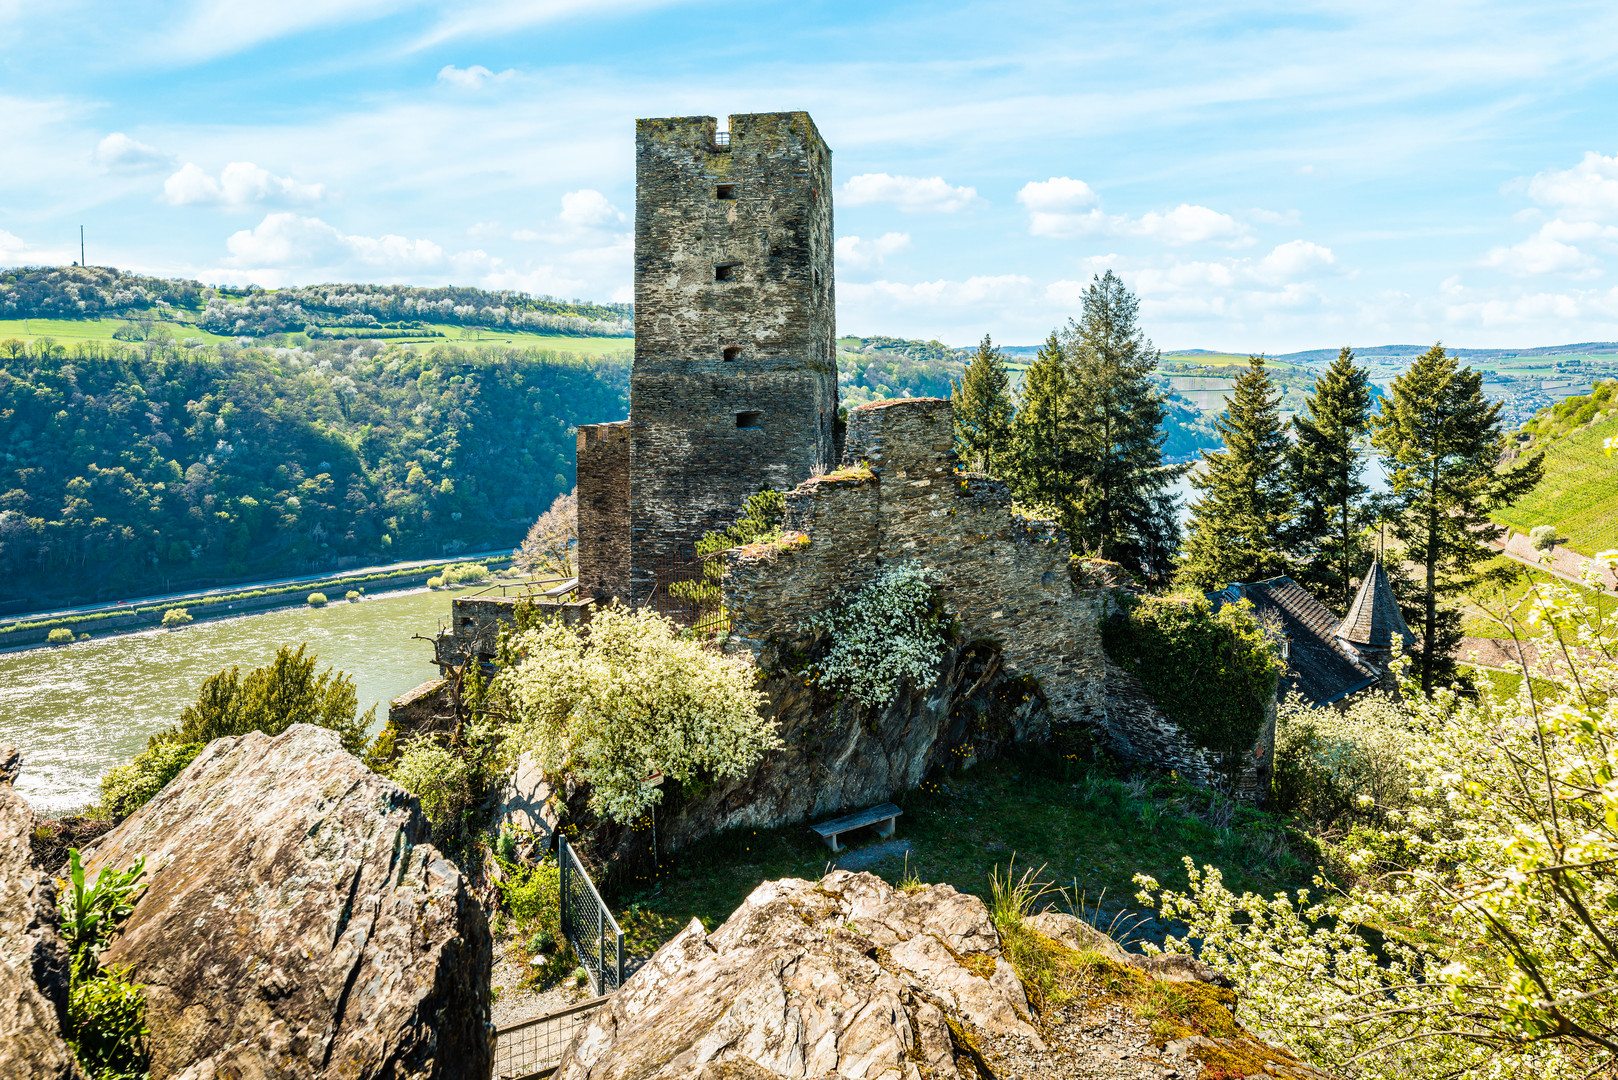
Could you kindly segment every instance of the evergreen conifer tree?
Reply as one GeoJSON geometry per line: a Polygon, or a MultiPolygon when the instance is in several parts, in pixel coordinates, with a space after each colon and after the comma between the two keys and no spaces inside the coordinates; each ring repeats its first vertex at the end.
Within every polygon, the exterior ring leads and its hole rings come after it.
{"type": "Polygon", "coordinates": [[[1469,589],[1479,580],[1478,567],[1492,556],[1483,543],[1504,531],[1486,516],[1529,492],[1545,474],[1543,452],[1509,472],[1497,466],[1508,439],[1500,424],[1501,405],[1488,403],[1481,392],[1482,377],[1436,344],[1395,380],[1373,423],[1373,439],[1392,486],[1389,505],[1394,534],[1405,544],[1408,559],[1424,571],[1419,588],[1419,610],[1409,619],[1422,638],[1416,660],[1425,694],[1454,672],[1453,651],[1461,639],[1460,612],[1441,603],[1469,589]]]}
{"type": "Polygon", "coordinates": [[[1345,613],[1352,600],[1352,582],[1369,568],[1370,553],[1361,535],[1368,516],[1364,501],[1369,489],[1361,480],[1363,464],[1357,444],[1369,429],[1371,392],[1368,372],[1356,364],[1351,348],[1345,347],[1305,400],[1306,408],[1292,419],[1297,438],[1291,454],[1291,480],[1298,510],[1289,545],[1298,564],[1298,580],[1320,600],[1345,613]]]}
{"type": "Polygon", "coordinates": [[[1251,355],[1248,368],[1237,379],[1226,413],[1215,425],[1225,441],[1223,452],[1204,452],[1205,469],[1192,480],[1201,498],[1193,505],[1184,559],[1179,572],[1183,581],[1199,590],[1214,591],[1234,582],[1259,580],[1289,571],[1282,538],[1293,512],[1293,495],[1285,473],[1289,445],[1280,415],[1281,393],[1265,371],[1265,358],[1251,355]]]}
{"type": "Polygon", "coordinates": [[[1012,424],[1011,455],[1006,478],[1019,500],[1025,505],[1051,512],[1065,528],[1070,524],[1067,512],[1073,457],[1067,361],[1061,344],[1053,331],[1024,375],[1012,424]]]}
{"type": "Polygon", "coordinates": [[[958,456],[971,470],[1000,475],[1011,444],[1013,407],[1009,379],[1000,350],[993,345],[989,335],[985,335],[974,358],[968,364],[960,382],[950,388],[958,456]]]}
{"type": "Polygon", "coordinates": [[[1155,574],[1168,571],[1179,537],[1172,495],[1165,491],[1184,470],[1162,464],[1164,402],[1151,378],[1161,356],[1137,325],[1139,301],[1111,270],[1093,279],[1084,296],[1080,319],[1070,322],[1061,344],[1067,361],[1074,471],[1069,497],[1068,525],[1075,545],[1155,574]]]}

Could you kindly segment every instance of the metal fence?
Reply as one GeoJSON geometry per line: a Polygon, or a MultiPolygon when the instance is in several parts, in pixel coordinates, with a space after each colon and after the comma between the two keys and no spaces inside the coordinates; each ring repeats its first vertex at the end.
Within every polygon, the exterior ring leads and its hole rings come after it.
{"type": "Polygon", "coordinates": [[[559,1064],[566,1048],[579,1028],[588,1022],[589,1016],[609,999],[605,997],[596,997],[564,1009],[510,1025],[497,1031],[493,1075],[496,1080],[530,1080],[551,1075],[559,1064]]]}
{"type": "Polygon", "coordinates": [[[723,568],[723,551],[701,556],[687,549],[674,556],[659,556],[653,561],[654,585],[649,605],[698,636],[716,637],[729,631],[729,614],[723,605],[720,578],[723,568]]]}
{"type": "Polygon", "coordinates": [[[565,837],[558,835],[558,863],[560,871],[560,919],[562,930],[588,974],[594,992],[599,995],[610,994],[623,984],[625,971],[624,935],[565,837]]]}

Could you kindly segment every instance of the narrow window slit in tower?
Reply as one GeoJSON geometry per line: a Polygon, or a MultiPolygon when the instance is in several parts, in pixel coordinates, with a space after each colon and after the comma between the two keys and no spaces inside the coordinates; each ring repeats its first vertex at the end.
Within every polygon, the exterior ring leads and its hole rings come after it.
{"type": "Polygon", "coordinates": [[[740,346],[725,346],[722,352],[723,360],[727,362],[735,361],[740,358],[742,350],[740,346]]]}
{"type": "Polygon", "coordinates": [[[736,199],[736,186],[733,184],[720,184],[716,186],[716,191],[715,198],[721,200],[732,200],[736,199]]]}
{"type": "Polygon", "coordinates": [[[762,428],[762,412],[751,411],[736,413],[736,427],[741,428],[748,428],[755,429],[762,428]]]}
{"type": "Polygon", "coordinates": [[[715,281],[732,281],[736,280],[736,274],[739,264],[724,264],[715,266],[715,281]]]}

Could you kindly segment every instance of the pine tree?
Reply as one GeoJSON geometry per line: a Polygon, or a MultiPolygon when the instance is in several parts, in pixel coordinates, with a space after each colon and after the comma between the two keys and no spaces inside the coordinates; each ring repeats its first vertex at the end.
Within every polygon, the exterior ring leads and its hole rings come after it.
{"type": "Polygon", "coordinates": [[[1192,480],[1201,498],[1194,503],[1180,578],[1188,584],[1204,591],[1218,590],[1233,582],[1259,580],[1289,571],[1281,538],[1293,513],[1293,497],[1285,474],[1289,445],[1280,415],[1281,394],[1267,373],[1263,356],[1251,355],[1248,368],[1237,379],[1226,414],[1215,425],[1225,441],[1223,452],[1204,452],[1205,469],[1192,480]]]}
{"type": "Polygon", "coordinates": [[[1061,343],[1053,331],[1024,375],[1012,424],[1011,455],[1006,467],[1007,479],[1020,503],[1052,513],[1065,528],[1070,524],[1067,513],[1073,461],[1071,409],[1067,363],[1061,343]]]}
{"type": "Polygon", "coordinates": [[[990,336],[985,335],[974,358],[970,361],[959,384],[952,385],[951,394],[958,456],[972,470],[1000,475],[1011,445],[1013,408],[1009,379],[1000,350],[993,346],[990,336]]]}
{"type": "Polygon", "coordinates": [[[1501,406],[1483,398],[1480,376],[1435,344],[1395,380],[1373,423],[1373,442],[1388,474],[1392,491],[1388,501],[1394,534],[1405,544],[1408,559],[1420,566],[1419,609],[1411,619],[1422,637],[1417,662],[1425,694],[1454,673],[1453,651],[1461,639],[1460,612],[1442,602],[1467,591],[1479,580],[1478,567],[1492,556],[1483,543],[1504,531],[1489,520],[1488,514],[1515,501],[1533,488],[1545,474],[1543,452],[1510,472],[1497,468],[1508,439],[1500,424],[1501,406]]]}
{"type": "Polygon", "coordinates": [[[1109,269],[1086,289],[1080,320],[1070,321],[1062,343],[1067,362],[1075,466],[1068,514],[1075,545],[1098,551],[1103,556],[1155,573],[1167,572],[1179,540],[1172,496],[1166,490],[1184,470],[1162,464],[1164,402],[1151,377],[1161,356],[1138,326],[1138,300],[1109,269]]]}
{"type": "Polygon", "coordinates": [[[1361,480],[1363,463],[1357,444],[1369,429],[1371,392],[1368,371],[1356,365],[1353,352],[1345,346],[1327,372],[1316,381],[1313,392],[1305,398],[1306,411],[1292,418],[1296,437],[1290,462],[1297,514],[1288,545],[1297,561],[1299,582],[1330,606],[1345,612],[1352,600],[1353,581],[1368,569],[1371,555],[1361,535],[1368,518],[1364,501],[1369,489],[1361,480]]]}

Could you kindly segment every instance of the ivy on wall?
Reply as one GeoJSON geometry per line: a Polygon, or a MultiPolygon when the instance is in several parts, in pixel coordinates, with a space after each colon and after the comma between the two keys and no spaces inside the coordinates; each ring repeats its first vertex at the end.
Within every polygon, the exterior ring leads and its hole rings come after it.
{"type": "Polygon", "coordinates": [[[1256,618],[1250,602],[1225,603],[1216,613],[1203,597],[1128,597],[1123,600],[1123,611],[1102,626],[1102,643],[1113,661],[1139,679],[1151,700],[1199,746],[1225,753],[1248,749],[1257,738],[1283,666],[1271,637],[1256,618]]]}

